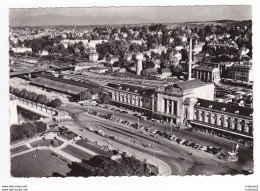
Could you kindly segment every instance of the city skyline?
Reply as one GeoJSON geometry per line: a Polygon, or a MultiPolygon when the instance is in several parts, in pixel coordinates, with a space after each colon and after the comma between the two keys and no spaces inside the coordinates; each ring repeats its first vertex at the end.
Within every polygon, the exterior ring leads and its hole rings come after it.
{"type": "Polygon", "coordinates": [[[113,24],[129,24],[152,23],[196,22],[201,21],[224,20],[248,20],[252,19],[252,7],[248,5],[218,5],[214,6],[183,6],[153,7],[106,7],[78,8],[33,8],[9,9],[9,26],[29,26],[64,25],[90,25],[113,24]]]}

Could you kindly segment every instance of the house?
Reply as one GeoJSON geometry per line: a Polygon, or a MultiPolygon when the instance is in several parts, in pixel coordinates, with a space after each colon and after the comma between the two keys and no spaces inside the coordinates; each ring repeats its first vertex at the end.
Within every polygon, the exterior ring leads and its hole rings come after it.
{"type": "Polygon", "coordinates": [[[107,67],[94,67],[90,69],[90,72],[102,74],[100,73],[104,73],[109,70],[107,67]]]}
{"type": "Polygon", "coordinates": [[[118,73],[125,73],[126,72],[126,68],[120,68],[118,71],[118,73]]]}
{"type": "Polygon", "coordinates": [[[159,77],[163,78],[167,78],[172,76],[172,72],[169,70],[171,69],[165,68],[163,69],[162,69],[160,74],[162,75],[159,77]]]}
{"type": "Polygon", "coordinates": [[[156,68],[148,68],[150,69],[145,69],[143,72],[143,74],[148,76],[153,75],[158,73],[158,69],[156,68]]]}
{"type": "Polygon", "coordinates": [[[131,44],[135,43],[139,45],[142,45],[143,41],[141,40],[131,40],[130,42],[131,44]]]}
{"type": "Polygon", "coordinates": [[[16,47],[18,48],[12,48],[11,50],[16,53],[21,53],[32,52],[32,48],[20,47],[16,47]]]}
{"type": "Polygon", "coordinates": [[[212,82],[218,84],[220,81],[220,72],[218,68],[209,67],[201,66],[195,66],[192,70],[193,78],[196,78],[201,80],[205,82],[212,82]]]}
{"type": "Polygon", "coordinates": [[[98,53],[94,52],[93,52],[89,54],[89,60],[93,62],[97,62],[99,57],[98,53]]]}
{"type": "Polygon", "coordinates": [[[110,58],[109,56],[107,60],[109,61],[109,64],[113,65],[114,63],[119,61],[118,57],[112,56],[110,58]]]}
{"type": "Polygon", "coordinates": [[[239,81],[252,82],[253,80],[253,69],[252,65],[233,64],[233,65],[228,68],[228,78],[230,78],[234,80],[235,81],[239,81]]]}
{"type": "Polygon", "coordinates": [[[45,56],[49,55],[49,52],[45,50],[41,51],[39,51],[39,55],[41,56],[45,56]]]}

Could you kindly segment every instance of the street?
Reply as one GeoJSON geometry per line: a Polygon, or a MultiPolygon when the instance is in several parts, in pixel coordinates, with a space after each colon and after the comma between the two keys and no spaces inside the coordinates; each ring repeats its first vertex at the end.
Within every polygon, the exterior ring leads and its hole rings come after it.
{"type": "MultiPolygon", "coordinates": [[[[165,162],[170,166],[172,174],[180,175],[204,173],[204,170],[208,175],[213,174],[220,174],[235,173],[240,172],[232,169],[243,169],[251,163],[248,160],[250,153],[252,153],[252,149],[240,146],[240,156],[245,156],[247,159],[240,157],[238,163],[228,163],[219,159],[213,155],[202,151],[192,149],[192,148],[183,146],[162,137],[155,138],[151,136],[146,132],[140,133],[135,129],[123,124],[100,118],[96,116],[89,115],[86,111],[95,111],[102,114],[111,114],[116,118],[129,121],[136,124],[138,119],[129,112],[128,114],[123,114],[99,107],[91,106],[70,105],[70,107],[63,108],[68,112],[76,114],[74,121],[62,123],[65,126],[75,130],[81,128],[88,132],[87,135],[98,141],[105,139],[85,129],[90,125],[94,130],[101,130],[105,132],[107,140],[111,135],[117,138],[112,141],[126,146],[127,148],[131,144],[131,148],[159,159],[165,162]],[[145,147],[142,145],[147,145],[148,143],[150,147],[145,147]],[[243,154],[247,151],[247,155],[243,154]],[[133,140],[135,144],[132,144],[133,140]]],[[[227,151],[231,151],[232,147],[232,141],[221,138],[208,135],[193,131],[189,131],[172,128],[172,133],[177,136],[200,144],[220,147],[227,151]]],[[[158,124],[156,127],[154,122],[149,121],[139,120],[139,123],[143,125],[151,125],[154,129],[165,130],[169,132],[171,131],[170,125],[165,124],[158,124]]],[[[79,130],[77,133],[82,134],[79,130]]]]}

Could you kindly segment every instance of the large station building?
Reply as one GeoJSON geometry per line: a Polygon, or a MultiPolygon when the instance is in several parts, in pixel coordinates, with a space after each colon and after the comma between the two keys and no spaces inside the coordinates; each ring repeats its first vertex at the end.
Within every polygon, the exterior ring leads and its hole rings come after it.
{"type": "Polygon", "coordinates": [[[187,125],[187,121],[193,119],[193,115],[194,105],[196,102],[197,98],[213,100],[214,98],[214,85],[210,83],[205,83],[197,79],[193,79],[188,81],[178,82],[171,85],[163,86],[155,88],[149,88],[141,86],[136,86],[125,84],[108,84],[108,89],[112,95],[112,101],[115,105],[122,106],[139,111],[143,112],[150,116],[154,118],[164,120],[176,124],[176,123],[183,124],[187,125]]]}
{"type": "Polygon", "coordinates": [[[179,82],[169,85],[152,88],[141,86],[136,86],[125,84],[121,84],[109,83],[107,87],[112,96],[112,104],[123,107],[142,112],[151,117],[169,122],[171,124],[178,124],[187,126],[191,126],[203,128],[219,132],[233,136],[238,136],[251,139],[253,136],[253,108],[244,107],[226,103],[214,102],[214,87],[213,83],[206,83],[197,79],[193,79],[188,81],[179,82]]]}

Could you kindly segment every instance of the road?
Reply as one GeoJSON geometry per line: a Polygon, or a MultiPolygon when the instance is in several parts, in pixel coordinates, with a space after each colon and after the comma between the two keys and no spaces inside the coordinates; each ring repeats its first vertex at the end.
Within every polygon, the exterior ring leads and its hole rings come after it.
{"type": "MultiPolygon", "coordinates": [[[[127,114],[120,113],[110,110],[98,107],[90,106],[81,106],[75,103],[71,103],[59,93],[49,92],[27,84],[24,84],[24,81],[16,78],[12,78],[12,82],[16,83],[18,81],[19,87],[37,89],[37,91],[42,91],[52,98],[57,97],[61,98],[63,102],[67,107],[64,107],[64,110],[70,113],[77,113],[75,120],[72,122],[68,122],[61,124],[71,128],[75,131],[77,130],[79,135],[83,133],[77,129],[82,128],[86,129],[90,122],[91,127],[96,130],[103,130],[106,134],[118,137],[114,142],[122,145],[125,147],[131,146],[133,150],[149,155],[151,159],[155,158],[165,162],[170,166],[172,174],[184,175],[189,174],[228,174],[238,172],[234,169],[242,170],[241,169],[249,170],[252,168],[253,152],[251,148],[240,146],[239,151],[239,161],[235,163],[227,163],[218,159],[213,155],[187,147],[179,145],[175,142],[172,142],[162,137],[154,138],[147,134],[147,132],[141,133],[123,124],[88,115],[86,111],[95,111],[102,114],[112,114],[116,118],[126,120],[132,123],[137,123],[137,117],[133,115],[135,113],[131,112],[127,114]],[[150,147],[144,147],[143,144],[150,144],[150,147]],[[130,144],[130,140],[135,141],[135,144],[130,144]],[[192,152],[192,155],[188,154],[192,152]]],[[[231,151],[233,142],[222,138],[216,137],[193,131],[193,132],[175,128],[172,128],[172,133],[178,137],[204,145],[217,147],[221,147],[226,151],[231,151]]],[[[150,125],[153,129],[157,129],[163,131],[171,132],[171,127],[167,124],[157,124],[151,121],[140,120],[140,124],[147,126],[150,125]]],[[[100,141],[101,141],[105,138],[92,133],[87,132],[86,136],[90,136],[100,141]]]]}
{"type": "MultiPolygon", "coordinates": [[[[137,118],[131,114],[125,114],[114,112],[103,108],[88,106],[70,105],[69,107],[63,108],[67,111],[73,113],[77,113],[74,121],[65,123],[64,125],[74,129],[81,128],[85,130],[90,125],[95,130],[103,130],[107,135],[111,135],[118,138],[114,141],[120,144],[131,148],[159,159],[163,161],[169,165],[173,174],[179,175],[196,174],[205,174],[209,175],[214,174],[224,174],[237,173],[237,169],[244,169],[246,164],[250,163],[248,160],[248,156],[246,160],[241,160],[237,163],[227,163],[217,158],[213,155],[187,147],[178,144],[161,137],[155,138],[151,137],[147,132],[141,133],[130,127],[122,124],[90,115],[85,111],[89,110],[104,114],[113,114],[115,118],[125,119],[131,122],[137,122],[137,118]],[[152,145],[149,147],[145,147],[141,145],[147,145],[148,144],[152,145]],[[133,140],[135,144],[130,143],[133,140]],[[190,153],[194,153],[191,156],[190,153]]],[[[224,139],[207,135],[197,132],[192,132],[175,128],[171,130],[176,136],[202,144],[212,146],[221,147],[228,151],[230,151],[232,147],[232,142],[224,139]]],[[[170,131],[169,125],[164,124],[160,124],[156,127],[153,122],[140,120],[140,124],[148,125],[152,125],[154,128],[163,130],[170,131]]],[[[244,152],[250,153],[247,147],[242,147],[240,150],[242,157],[244,152]]],[[[94,139],[98,139],[99,135],[89,132],[87,133],[94,139]]]]}

